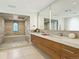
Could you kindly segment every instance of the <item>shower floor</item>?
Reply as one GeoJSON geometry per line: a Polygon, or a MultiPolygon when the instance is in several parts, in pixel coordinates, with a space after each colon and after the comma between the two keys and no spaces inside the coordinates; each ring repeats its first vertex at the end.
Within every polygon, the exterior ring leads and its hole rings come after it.
{"type": "MultiPolygon", "coordinates": [[[[28,46],[29,44],[26,40],[26,39],[25,35],[14,35],[16,36],[12,35],[14,36],[5,36],[4,40],[2,44],[0,44],[0,50],[3,49],[1,50],[6,49],[16,48],[19,47],[28,46]]],[[[29,40],[28,38],[27,40],[29,40]]]]}

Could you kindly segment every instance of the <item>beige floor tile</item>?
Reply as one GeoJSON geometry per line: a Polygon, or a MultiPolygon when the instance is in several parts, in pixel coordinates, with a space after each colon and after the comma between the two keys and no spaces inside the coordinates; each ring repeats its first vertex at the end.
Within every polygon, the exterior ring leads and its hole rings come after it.
{"type": "Polygon", "coordinates": [[[7,53],[5,52],[0,52],[0,59],[7,59],[7,53]]]}
{"type": "MultiPolygon", "coordinates": [[[[19,44],[20,47],[18,48],[6,49],[8,50],[4,49],[6,50],[0,50],[0,59],[46,59],[45,56],[44,56],[39,52],[41,51],[37,51],[39,50],[32,45],[23,40],[22,41],[19,37],[18,41],[17,38],[12,38],[12,39],[11,41],[11,36],[8,40],[7,38],[4,45],[3,43],[2,47],[1,45],[0,48],[9,48],[15,46],[16,48],[19,44]],[[23,47],[20,46],[23,44],[25,44],[25,46],[23,47]]],[[[49,58],[48,57],[48,59],[49,59],[49,58]]]]}

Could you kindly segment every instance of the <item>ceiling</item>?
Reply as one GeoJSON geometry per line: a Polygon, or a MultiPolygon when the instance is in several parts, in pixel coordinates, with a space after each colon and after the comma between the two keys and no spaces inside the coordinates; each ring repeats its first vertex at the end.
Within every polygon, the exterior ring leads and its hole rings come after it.
{"type": "Polygon", "coordinates": [[[79,15],[79,0],[59,0],[53,4],[52,5],[51,9],[53,14],[53,15],[58,16],[74,16],[79,15]]]}
{"type": "MultiPolygon", "coordinates": [[[[6,13],[8,9],[10,11],[11,10],[15,12],[15,11],[19,11],[19,12],[23,11],[24,12],[29,12],[27,13],[31,12],[30,13],[34,12],[38,12],[39,11],[43,8],[44,8],[50,4],[50,3],[54,3],[51,5],[52,17],[55,16],[74,16],[79,15],[79,0],[0,0],[0,10],[3,9],[1,10],[6,10],[6,13]]],[[[44,15],[49,16],[49,8],[46,8],[48,9],[44,11],[43,14],[44,15]]]]}
{"type": "MultiPolygon", "coordinates": [[[[52,4],[50,10],[51,8],[52,16],[53,18],[54,16],[57,17],[70,17],[79,15],[79,0],[58,0],[52,4]]],[[[49,14],[49,10],[50,12],[49,8],[46,9],[41,12],[41,15],[45,16],[48,17],[46,16],[50,17],[49,14]]]]}
{"type": "Polygon", "coordinates": [[[41,9],[45,7],[54,1],[55,0],[0,0],[0,9],[12,10],[17,11],[15,10],[22,11],[33,12],[37,12],[41,9]]]}

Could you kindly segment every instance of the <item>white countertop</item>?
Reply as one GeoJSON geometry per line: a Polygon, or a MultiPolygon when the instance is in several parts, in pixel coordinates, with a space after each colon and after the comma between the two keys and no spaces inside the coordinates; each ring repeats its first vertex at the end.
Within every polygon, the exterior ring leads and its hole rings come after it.
{"type": "Polygon", "coordinates": [[[49,40],[57,42],[63,44],[77,48],[79,48],[79,39],[71,39],[67,37],[54,35],[53,34],[51,35],[42,35],[42,33],[30,33],[32,34],[40,37],[45,38],[49,40]]]}

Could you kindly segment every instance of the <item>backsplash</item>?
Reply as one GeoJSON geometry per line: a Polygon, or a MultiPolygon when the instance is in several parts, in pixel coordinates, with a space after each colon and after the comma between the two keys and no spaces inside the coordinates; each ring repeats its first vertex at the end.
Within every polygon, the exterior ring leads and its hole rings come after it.
{"type": "Polygon", "coordinates": [[[76,38],[79,38],[79,31],[53,31],[45,30],[40,31],[43,32],[53,34],[61,36],[66,36],[67,38],[70,33],[74,33],[76,36],[76,38]]]}

